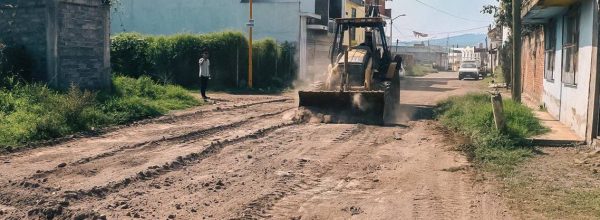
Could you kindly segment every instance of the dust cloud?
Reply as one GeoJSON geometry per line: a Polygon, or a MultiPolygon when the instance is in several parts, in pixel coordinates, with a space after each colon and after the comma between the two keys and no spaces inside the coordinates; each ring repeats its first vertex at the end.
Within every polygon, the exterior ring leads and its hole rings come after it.
{"type": "Polygon", "coordinates": [[[372,106],[372,104],[368,103],[360,93],[357,93],[353,95],[352,102],[353,106],[361,110],[361,111],[365,111],[369,110],[372,106]]]}
{"type": "MultiPolygon", "coordinates": [[[[293,83],[294,88],[297,90],[313,90],[316,85],[320,84],[324,84],[326,82],[328,73],[331,68],[329,55],[330,51],[329,52],[330,48],[333,43],[333,39],[327,35],[319,36],[312,36],[311,41],[307,47],[307,59],[304,73],[299,73],[297,77],[293,83]]],[[[299,55],[297,52],[297,56],[299,55]]]]}

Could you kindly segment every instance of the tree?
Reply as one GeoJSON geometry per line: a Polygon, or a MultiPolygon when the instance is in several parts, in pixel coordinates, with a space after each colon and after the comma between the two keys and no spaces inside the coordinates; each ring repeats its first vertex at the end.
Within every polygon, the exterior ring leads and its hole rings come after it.
{"type": "MultiPolygon", "coordinates": [[[[512,28],[513,24],[512,22],[513,20],[512,4],[513,0],[495,0],[498,1],[498,5],[484,5],[480,13],[486,14],[490,14],[494,16],[496,24],[502,26],[512,28]]],[[[528,24],[522,26],[522,35],[527,35],[531,33],[535,29],[541,27],[538,25],[526,25],[528,24]]]]}
{"type": "MultiPolygon", "coordinates": [[[[490,14],[494,16],[496,25],[512,28],[513,25],[512,0],[497,0],[498,4],[496,5],[487,5],[483,6],[481,13],[486,14],[490,14]]],[[[500,59],[503,76],[507,85],[512,85],[512,50],[512,40],[510,37],[507,43],[506,41],[499,50],[500,59]]]]}
{"type": "Polygon", "coordinates": [[[483,6],[483,8],[481,12],[485,14],[490,14],[494,16],[496,24],[503,26],[513,27],[512,26],[512,0],[496,0],[498,1],[498,5],[487,5],[483,6]]]}

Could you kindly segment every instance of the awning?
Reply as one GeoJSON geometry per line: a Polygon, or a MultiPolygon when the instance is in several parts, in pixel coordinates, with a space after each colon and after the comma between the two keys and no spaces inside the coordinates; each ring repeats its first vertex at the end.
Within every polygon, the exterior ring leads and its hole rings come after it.
{"type": "Polygon", "coordinates": [[[568,8],[570,6],[580,1],[581,0],[526,0],[523,4],[521,15],[524,24],[541,24],[546,23],[552,18],[565,12],[568,8]]]}

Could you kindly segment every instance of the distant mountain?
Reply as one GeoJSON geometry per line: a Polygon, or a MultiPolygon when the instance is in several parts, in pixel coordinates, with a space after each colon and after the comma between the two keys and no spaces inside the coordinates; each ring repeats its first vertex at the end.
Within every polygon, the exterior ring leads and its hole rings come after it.
{"type": "MultiPolygon", "coordinates": [[[[429,44],[432,45],[445,46],[449,44],[450,46],[454,46],[458,45],[459,47],[472,46],[479,46],[480,43],[485,45],[486,38],[486,34],[462,34],[464,35],[459,35],[448,38],[433,39],[429,40],[429,44]]],[[[421,41],[414,41],[404,42],[400,41],[401,45],[411,45],[423,43],[426,45],[428,44],[428,40],[421,41]]]]}

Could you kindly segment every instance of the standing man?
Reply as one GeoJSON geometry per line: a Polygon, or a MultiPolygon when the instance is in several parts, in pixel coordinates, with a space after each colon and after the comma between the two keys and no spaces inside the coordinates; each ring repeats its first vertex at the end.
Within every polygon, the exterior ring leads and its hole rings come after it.
{"type": "Polygon", "coordinates": [[[202,98],[206,101],[210,98],[206,96],[206,90],[208,85],[208,81],[211,79],[210,72],[210,64],[209,55],[208,51],[204,51],[202,56],[203,57],[199,59],[199,71],[200,83],[200,87],[202,98]]]}

